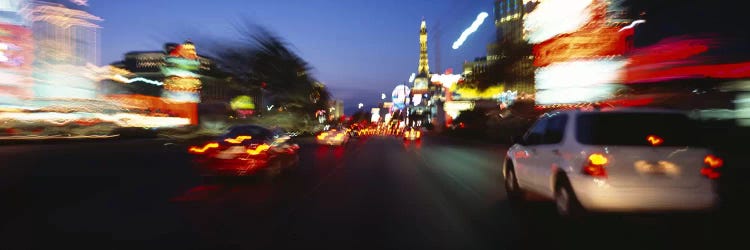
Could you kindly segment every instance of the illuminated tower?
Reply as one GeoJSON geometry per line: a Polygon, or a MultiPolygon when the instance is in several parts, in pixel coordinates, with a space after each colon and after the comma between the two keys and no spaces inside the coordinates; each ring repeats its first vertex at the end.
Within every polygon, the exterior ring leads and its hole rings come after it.
{"type": "Polygon", "coordinates": [[[419,67],[418,71],[420,75],[424,74],[425,75],[429,75],[428,54],[427,40],[427,36],[426,21],[422,20],[421,24],[420,33],[420,58],[419,67]]]}
{"type": "Polygon", "coordinates": [[[429,87],[429,82],[430,74],[428,62],[427,31],[426,25],[426,21],[423,19],[421,23],[419,40],[420,42],[420,56],[417,76],[415,79],[413,88],[412,93],[418,94],[422,94],[427,92],[429,87]]]}
{"type": "Polygon", "coordinates": [[[421,23],[419,39],[420,45],[420,56],[417,74],[414,80],[413,87],[410,94],[409,107],[407,111],[408,117],[407,121],[409,126],[418,126],[427,124],[434,112],[433,111],[434,106],[431,100],[430,100],[434,93],[434,89],[431,89],[430,82],[430,73],[428,61],[428,43],[426,21],[423,19],[421,23]]]}

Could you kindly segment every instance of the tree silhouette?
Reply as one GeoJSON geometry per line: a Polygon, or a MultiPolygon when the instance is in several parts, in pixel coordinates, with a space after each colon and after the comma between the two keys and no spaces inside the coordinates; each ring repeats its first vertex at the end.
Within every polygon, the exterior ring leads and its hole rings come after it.
{"type": "Polygon", "coordinates": [[[234,82],[237,88],[248,90],[261,88],[265,90],[270,104],[290,112],[311,115],[316,111],[325,108],[330,98],[330,92],[310,74],[311,66],[290,48],[289,44],[279,37],[263,27],[246,23],[238,28],[241,39],[238,43],[225,43],[219,46],[214,46],[213,50],[218,66],[223,70],[234,76],[234,82]]]}

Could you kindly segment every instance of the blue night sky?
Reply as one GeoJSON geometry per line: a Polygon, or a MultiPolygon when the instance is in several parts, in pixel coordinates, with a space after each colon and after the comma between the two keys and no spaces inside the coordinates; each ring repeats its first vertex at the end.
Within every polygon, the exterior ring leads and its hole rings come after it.
{"type": "Polygon", "coordinates": [[[189,39],[195,41],[200,54],[200,39],[236,39],[235,25],[238,21],[248,19],[271,30],[291,44],[299,55],[309,62],[314,68],[313,74],[329,87],[335,98],[344,100],[347,113],[351,114],[359,102],[364,102],[367,108],[376,105],[382,92],[388,95],[397,84],[406,84],[411,73],[416,71],[419,54],[418,34],[421,18],[426,18],[429,35],[430,68],[434,72],[453,67],[455,73],[461,73],[463,61],[486,55],[486,46],[494,37],[494,26],[492,22],[492,0],[279,0],[270,1],[250,0],[224,0],[212,1],[184,0],[175,2],[170,0],[142,0],[114,1],[94,0],[89,2],[88,12],[103,18],[101,35],[102,65],[121,60],[127,51],[160,50],[165,42],[179,42],[189,39]],[[451,45],[483,10],[491,14],[477,31],[457,50],[452,50],[451,45]]]}

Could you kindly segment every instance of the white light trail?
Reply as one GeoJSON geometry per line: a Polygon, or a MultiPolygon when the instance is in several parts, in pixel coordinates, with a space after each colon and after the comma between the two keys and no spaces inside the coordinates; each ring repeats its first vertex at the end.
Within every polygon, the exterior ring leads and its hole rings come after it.
{"type": "Polygon", "coordinates": [[[13,112],[0,113],[0,121],[40,122],[58,125],[65,125],[73,122],[97,119],[104,122],[109,122],[121,127],[172,127],[190,125],[190,119],[178,117],[158,117],[127,113],[106,114],[98,113],[57,113],[51,112],[35,113],[13,112]]]}
{"type": "Polygon", "coordinates": [[[414,82],[416,75],[415,73],[412,73],[409,79],[409,81],[410,83],[414,82]]]}
{"type": "Polygon", "coordinates": [[[162,82],[152,80],[140,77],[129,79],[121,75],[116,75],[112,78],[114,78],[114,80],[126,83],[131,83],[139,81],[155,85],[160,86],[164,85],[163,84],[162,82]]]}
{"type": "Polygon", "coordinates": [[[636,25],[647,22],[644,20],[636,20],[631,23],[631,24],[620,29],[619,32],[623,31],[624,30],[634,28],[636,25]]]}
{"type": "Polygon", "coordinates": [[[582,60],[557,63],[551,65],[537,70],[535,75],[537,92],[536,97],[537,104],[565,104],[597,101],[609,98],[614,94],[618,87],[617,83],[621,81],[623,69],[628,62],[624,60],[582,60]]]}
{"type": "Polygon", "coordinates": [[[465,30],[464,31],[458,39],[458,40],[454,42],[452,47],[454,50],[459,48],[466,40],[468,36],[477,31],[478,29],[484,21],[489,15],[487,12],[481,12],[477,17],[470,27],[465,30]]]}
{"type": "Polygon", "coordinates": [[[576,61],[572,61],[556,63],[546,67],[537,69],[535,76],[537,89],[561,89],[579,87],[592,87],[604,84],[615,83],[621,82],[622,73],[627,61],[621,60],[580,60],[576,61]]]}

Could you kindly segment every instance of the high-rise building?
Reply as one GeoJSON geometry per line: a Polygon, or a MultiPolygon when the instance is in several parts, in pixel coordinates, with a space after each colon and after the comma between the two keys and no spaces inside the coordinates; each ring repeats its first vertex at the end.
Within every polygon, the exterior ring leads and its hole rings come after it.
{"type": "Polygon", "coordinates": [[[526,8],[531,6],[531,4],[538,1],[521,0],[495,0],[494,9],[495,18],[496,34],[499,39],[508,39],[512,41],[520,41],[523,37],[523,16],[527,13],[526,8]]]}
{"type": "Polygon", "coordinates": [[[345,113],[343,100],[332,100],[330,101],[329,102],[329,117],[333,119],[340,119],[345,113]]]}
{"type": "MultiPolygon", "coordinates": [[[[507,54],[513,53],[510,50],[519,50],[518,46],[522,46],[526,44],[524,38],[525,34],[523,24],[525,15],[533,11],[542,0],[495,0],[495,4],[494,9],[496,33],[497,38],[495,43],[488,46],[488,54],[485,64],[490,64],[498,61],[507,59],[507,54]]],[[[515,62],[508,66],[512,68],[510,80],[504,83],[506,89],[531,94],[535,92],[533,79],[524,76],[531,74],[534,70],[533,61],[530,54],[525,57],[519,58],[512,58],[515,62]]]]}

